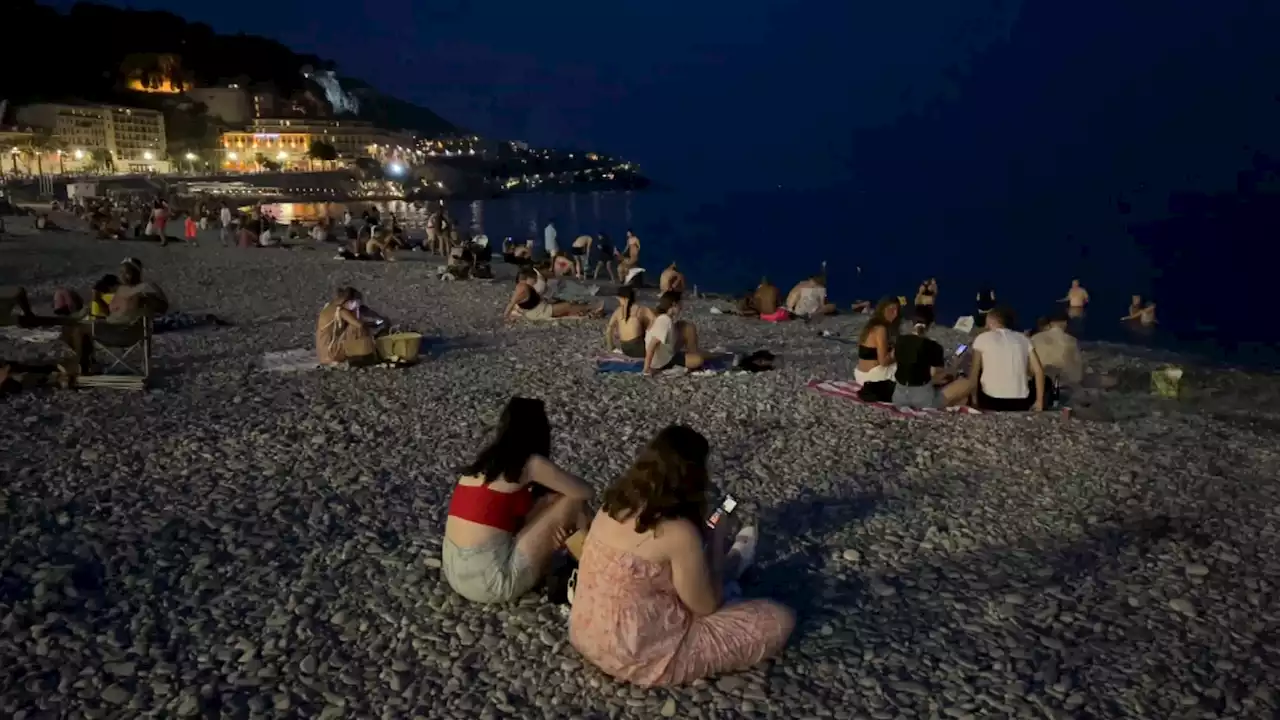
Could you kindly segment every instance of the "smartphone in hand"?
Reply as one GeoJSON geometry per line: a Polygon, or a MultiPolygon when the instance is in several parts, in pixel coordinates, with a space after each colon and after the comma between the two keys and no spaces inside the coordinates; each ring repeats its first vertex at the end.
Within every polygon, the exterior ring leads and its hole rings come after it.
{"type": "Polygon", "coordinates": [[[955,351],[955,356],[959,356],[966,352],[968,348],[967,344],[960,344],[955,351]]]}
{"type": "Polygon", "coordinates": [[[710,516],[707,520],[707,526],[714,529],[722,519],[727,516],[732,514],[736,508],[737,503],[733,496],[726,494],[723,500],[719,506],[710,516]]]}

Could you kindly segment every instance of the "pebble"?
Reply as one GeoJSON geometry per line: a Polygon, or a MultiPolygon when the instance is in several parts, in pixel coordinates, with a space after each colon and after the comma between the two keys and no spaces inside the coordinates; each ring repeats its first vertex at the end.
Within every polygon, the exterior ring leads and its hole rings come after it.
{"type": "MultiPolygon", "coordinates": [[[[685,311],[709,346],[772,349],[786,359],[776,371],[749,376],[636,378],[593,374],[602,322],[504,325],[497,317],[511,283],[428,282],[421,263],[342,263],[319,251],[257,252],[223,247],[215,240],[195,248],[129,244],[180,308],[208,308],[236,324],[163,334],[155,342],[158,393],[17,391],[2,401],[16,431],[0,434],[0,599],[0,656],[22,672],[0,688],[0,717],[30,719],[72,710],[86,718],[143,717],[507,718],[795,717],[834,720],[889,718],[1270,716],[1276,709],[1280,650],[1273,633],[1280,555],[1273,542],[1275,490],[1256,478],[1280,477],[1279,430],[1265,419],[1280,402],[1280,377],[1195,366],[1191,384],[1224,388],[1189,403],[1163,404],[1150,397],[1150,371],[1168,360],[1118,345],[1085,343],[1087,363],[1132,385],[1103,396],[1114,422],[1074,413],[1070,425],[1030,416],[905,417],[808,390],[810,379],[850,377],[851,349],[816,333],[855,337],[864,317],[767,325],[705,312],[713,300],[689,300],[685,311]],[[684,686],[647,690],[609,679],[569,646],[566,618],[538,590],[513,603],[482,607],[458,597],[441,575],[443,516],[458,469],[471,461],[512,393],[545,398],[554,432],[553,459],[600,490],[624,474],[643,442],[669,421],[690,424],[708,437],[716,486],[739,498],[738,516],[762,530],[756,563],[742,583],[745,597],[773,598],[796,610],[799,626],[781,653],[755,667],[684,686]],[[351,282],[398,325],[449,339],[421,365],[402,370],[276,374],[251,369],[265,350],[311,347],[316,311],[338,283],[351,282]]],[[[6,241],[8,267],[44,308],[56,282],[84,283],[117,266],[120,246],[84,240],[72,233],[6,241]]],[[[57,347],[0,339],[5,359],[37,361],[57,347]]],[[[568,200],[520,197],[524,217],[568,200]]],[[[965,337],[941,326],[929,332],[951,352],[965,337]]],[[[505,199],[487,213],[494,237],[510,214],[505,199]]],[[[655,236],[655,257],[670,253],[655,236]]]]}

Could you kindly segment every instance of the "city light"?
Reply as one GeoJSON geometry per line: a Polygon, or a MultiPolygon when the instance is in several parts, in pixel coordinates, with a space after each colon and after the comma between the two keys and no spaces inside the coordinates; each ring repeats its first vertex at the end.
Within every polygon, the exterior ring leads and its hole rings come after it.
{"type": "Polygon", "coordinates": [[[197,157],[194,153],[189,152],[185,154],[185,159],[189,161],[193,161],[198,158],[197,157]]]}
{"type": "Polygon", "coordinates": [[[399,163],[391,163],[388,167],[388,171],[395,175],[399,175],[403,173],[405,169],[403,165],[399,163]]]}
{"type": "Polygon", "coordinates": [[[83,150],[79,149],[75,149],[73,153],[74,157],[78,160],[83,159],[84,155],[83,150]]]}
{"type": "Polygon", "coordinates": [[[277,154],[277,159],[282,161],[286,159],[287,159],[288,156],[286,152],[282,151],[277,154]]]}
{"type": "Polygon", "coordinates": [[[234,161],[238,159],[238,155],[236,152],[232,151],[227,154],[228,159],[234,161]]]}
{"type": "Polygon", "coordinates": [[[148,150],[143,153],[144,160],[150,161],[154,159],[154,153],[148,150]]]}

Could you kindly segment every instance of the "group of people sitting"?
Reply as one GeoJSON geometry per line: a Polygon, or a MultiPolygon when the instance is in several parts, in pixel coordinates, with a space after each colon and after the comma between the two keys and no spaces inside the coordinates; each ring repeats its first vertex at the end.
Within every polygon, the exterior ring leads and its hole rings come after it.
{"type": "Polygon", "coordinates": [[[36,315],[24,288],[17,288],[8,300],[18,312],[18,325],[22,327],[57,327],[62,329],[61,337],[75,355],[80,374],[89,374],[93,364],[94,336],[110,342],[112,333],[123,337],[142,318],[160,316],[168,312],[169,302],[163,290],[154,283],[144,281],[141,260],[127,257],[121,264],[117,274],[103,276],[93,287],[87,304],[81,295],[72,289],[60,288],[54,292],[53,316],[36,315]]]}
{"type": "Polygon", "coordinates": [[[624,286],[617,291],[619,303],[606,325],[604,337],[606,350],[644,361],[643,372],[650,375],[675,367],[682,367],[692,371],[701,368],[708,358],[700,351],[697,329],[691,321],[680,319],[683,297],[680,292],[668,290],[662,293],[655,309],[651,309],[636,301],[634,288],[624,286]]]}
{"type": "Polygon", "coordinates": [[[798,282],[786,296],[784,300],[778,287],[765,276],[754,291],[739,299],[736,310],[739,315],[755,317],[768,322],[779,322],[795,319],[809,320],[824,316],[837,314],[837,307],[827,300],[826,277],[825,271],[798,282]]]}
{"type": "Polygon", "coordinates": [[[502,314],[504,320],[520,318],[536,321],[543,321],[574,317],[603,317],[603,304],[592,306],[582,303],[559,301],[549,297],[546,279],[536,267],[527,264],[518,271],[515,288],[502,314]]]}
{"type": "Polygon", "coordinates": [[[516,397],[506,405],[494,438],[461,473],[450,500],[442,553],[442,574],[453,590],[476,603],[509,603],[531,591],[546,578],[557,560],[578,560],[569,624],[569,641],[585,659],[610,676],[642,686],[683,684],[707,676],[744,669],[782,651],[796,622],[790,609],[769,600],[731,600],[736,580],[754,559],[758,533],[752,526],[733,534],[728,517],[711,523],[712,490],[707,467],[709,443],[692,428],[673,424],[660,432],[642,449],[629,470],[605,491],[599,511],[591,515],[592,486],[552,462],[551,429],[542,400],[516,397]]]}
{"type": "Polygon", "coordinates": [[[967,404],[986,411],[1040,411],[1062,400],[1069,389],[1088,385],[1077,340],[1067,332],[1069,314],[1061,308],[1037,332],[1030,335],[1013,330],[1014,317],[1009,309],[996,305],[983,314],[984,323],[967,346],[962,345],[950,360],[941,345],[927,336],[933,321],[933,312],[922,312],[917,302],[906,334],[899,333],[901,306],[897,298],[882,299],[858,337],[855,379],[860,385],[861,399],[917,408],[942,408],[967,404]]]}

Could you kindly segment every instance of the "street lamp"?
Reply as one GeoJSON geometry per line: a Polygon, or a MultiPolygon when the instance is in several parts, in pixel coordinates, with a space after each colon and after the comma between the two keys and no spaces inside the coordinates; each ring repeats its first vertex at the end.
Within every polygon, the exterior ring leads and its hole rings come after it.
{"type": "Polygon", "coordinates": [[[197,157],[194,153],[190,152],[186,152],[184,157],[188,161],[190,170],[193,175],[195,174],[195,161],[197,157]]]}
{"type": "Polygon", "coordinates": [[[152,161],[154,158],[154,153],[149,150],[143,153],[144,160],[148,161],[152,161]]]}
{"type": "Polygon", "coordinates": [[[76,160],[81,160],[84,156],[84,151],[80,149],[74,149],[73,155],[76,160]]]}

